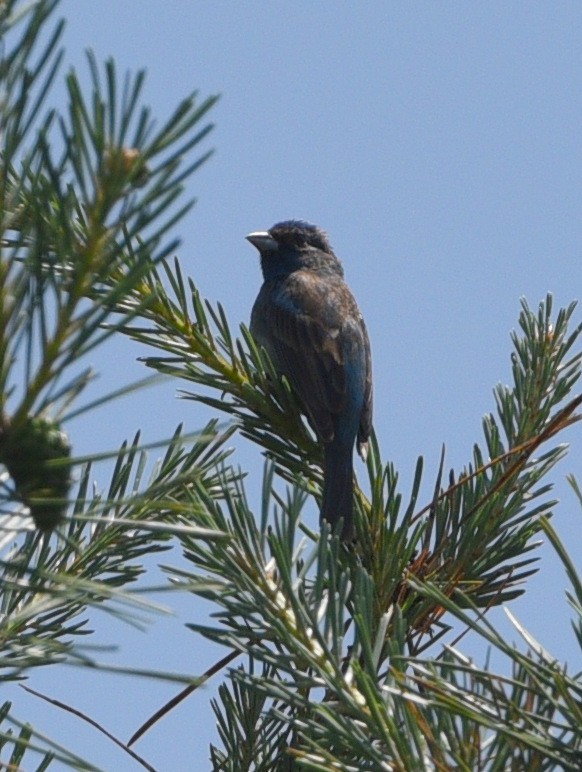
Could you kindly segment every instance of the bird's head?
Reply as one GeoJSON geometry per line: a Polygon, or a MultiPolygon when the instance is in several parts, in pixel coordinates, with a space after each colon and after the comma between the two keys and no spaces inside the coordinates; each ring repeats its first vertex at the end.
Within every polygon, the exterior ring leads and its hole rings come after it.
{"type": "Polygon", "coordinates": [[[291,220],[278,223],[267,231],[257,231],[251,233],[245,238],[257,248],[261,256],[261,264],[265,278],[304,268],[317,270],[324,268],[342,272],[341,264],[334,254],[325,231],[310,223],[299,220],[291,220]]]}

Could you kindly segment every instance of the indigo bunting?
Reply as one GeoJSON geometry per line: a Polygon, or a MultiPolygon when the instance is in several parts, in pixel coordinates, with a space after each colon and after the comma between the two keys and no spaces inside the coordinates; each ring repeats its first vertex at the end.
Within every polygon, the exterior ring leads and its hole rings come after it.
{"type": "Polygon", "coordinates": [[[353,450],[356,439],[360,455],[365,461],[372,420],[372,385],[370,345],[364,321],[353,296],[345,281],[342,265],[333,252],[325,232],[310,223],[292,220],[278,223],[268,231],[253,232],[245,238],[259,250],[264,281],[252,310],[250,330],[257,342],[265,348],[275,366],[287,379],[299,398],[313,428],[324,446],[324,481],[320,519],[328,521],[336,532],[339,521],[343,522],[341,537],[346,541],[353,539],[353,450]]]}

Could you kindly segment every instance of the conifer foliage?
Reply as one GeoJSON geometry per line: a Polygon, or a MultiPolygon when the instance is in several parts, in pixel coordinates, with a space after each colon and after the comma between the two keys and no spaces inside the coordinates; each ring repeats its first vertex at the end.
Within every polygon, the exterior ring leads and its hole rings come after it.
{"type": "MultiPolygon", "coordinates": [[[[576,638],[582,647],[582,583],[551,523],[553,472],[566,450],[559,435],[579,420],[580,328],[571,325],[575,306],[555,310],[549,295],[534,309],[524,300],[512,342],[512,385],[495,387],[493,411],[483,420],[483,433],[464,469],[427,471],[419,458],[411,492],[401,492],[397,472],[372,436],[365,483],[356,489],[356,542],[351,548],[307,525],[302,515],[307,499],[322,496],[321,451],[292,392],[244,326],[233,331],[223,307],[207,302],[180,267],[175,226],[193,204],[184,198],[184,184],[210,155],[204,148],[214,97],[189,96],[161,123],[142,104],[143,73],[119,77],[114,62],[87,57],[90,87],[84,88],[74,70],[66,74],[68,109],[61,114],[51,107],[51,88],[61,75],[63,23],[55,19],[56,0],[0,4],[0,474],[0,680],[26,678],[36,666],[62,667],[62,661],[100,667],[78,651],[92,605],[131,617],[131,585],[146,572],[145,558],[178,545],[163,568],[173,592],[189,593],[208,601],[215,610],[209,621],[191,620],[192,637],[211,640],[226,656],[212,677],[223,679],[213,709],[219,742],[209,750],[209,767],[218,770],[435,770],[580,769],[582,754],[582,684],[510,615],[511,601],[528,588],[540,535],[549,540],[568,572],[576,638]],[[67,421],[84,419],[79,400],[94,374],[81,366],[85,355],[118,335],[131,338],[147,372],[173,377],[185,396],[208,407],[208,421],[194,437],[167,426],[168,441],[150,475],[139,434],[111,453],[113,473],[102,489],[92,483],[99,456],[79,458],[67,432],[67,421]],[[266,455],[260,505],[250,504],[228,440],[237,432],[266,455]],[[462,650],[462,634],[469,629],[507,663],[502,674],[469,660],[462,650]],[[525,645],[509,644],[490,622],[487,612],[503,603],[525,645]],[[431,500],[422,502],[424,475],[430,482],[431,500]]],[[[36,734],[7,701],[0,709],[0,758],[11,768],[48,768],[52,761],[79,770],[97,762],[36,734]]],[[[137,723],[134,739],[120,743],[135,762],[152,769],[133,749],[142,733],[137,723]]],[[[191,692],[205,676],[190,672],[191,692]]]]}

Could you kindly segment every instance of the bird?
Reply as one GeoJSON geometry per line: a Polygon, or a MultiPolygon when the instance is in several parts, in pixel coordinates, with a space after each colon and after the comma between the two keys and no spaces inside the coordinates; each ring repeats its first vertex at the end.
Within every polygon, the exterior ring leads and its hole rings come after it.
{"type": "Polygon", "coordinates": [[[325,230],[303,220],[287,220],[276,224],[267,231],[254,231],[245,237],[259,251],[263,282],[251,312],[250,330],[256,342],[266,350],[276,370],[287,378],[324,450],[322,501],[320,515],[346,543],[354,540],[353,512],[354,484],[353,453],[356,442],[360,456],[365,460],[372,427],[373,390],[370,342],[364,320],[353,295],[345,281],[342,264],[334,253],[325,230]]]}

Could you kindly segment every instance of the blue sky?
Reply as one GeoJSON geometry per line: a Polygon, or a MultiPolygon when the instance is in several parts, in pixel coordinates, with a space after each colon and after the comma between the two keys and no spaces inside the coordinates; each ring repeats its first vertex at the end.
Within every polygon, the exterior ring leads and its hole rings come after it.
{"type": "MultiPolygon", "coordinates": [[[[59,10],[66,18],[67,63],[86,76],[84,49],[91,47],[100,61],[113,55],[119,70],[148,68],[145,98],[161,122],[191,90],[222,96],[210,117],[217,125],[205,145],[217,153],[189,182],[188,191],[199,203],[176,230],[183,242],[177,257],[207,298],[223,303],[233,327],[247,321],[261,281],[257,255],[243,237],[287,217],[309,219],[327,230],[367,321],[374,354],[375,424],[385,459],[394,461],[406,491],[417,455],[425,455],[427,491],[433,481],[442,443],[446,444],[448,465],[458,469],[469,460],[474,441],[482,442],[481,417],[493,408],[492,386],[510,379],[510,331],[516,327],[521,295],[534,307],[551,290],[559,307],[580,295],[582,140],[582,4],[546,2],[304,2],[184,3],[177,0],[85,3],[63,0],[59,10]]],[[[91,714],[124,739],[177,689],[129,678],[95,677],[54,667],[32,674],[30,684],[91,714]]],[[[193,431],[210,416],[206,409],[176,399],[177,383],[139,394],[70,428],[78,453],[112,448],[142,427],[146,442],[170,435],[180,420],[193,431]]],[[[183,623],[208,611],[190,599],[181,599],[176,619],[159,619],[146,635],[95,617],[99,643],[121,646],[111,661],[199,674],[222,654],[183,630],[183,623]]],[[[208,742],[216,739],[208,703],[212,686],[183,704],[136,747],[158,769],[207,768],[208,742]]],[[[540,573],[530,582],[529,594],[511,608],[549,650],[580,667],[563,595],[567,579],[545,548],[540,573]]],[[[13,698],[19,714],[106,769],[132,769],[131,761],[86,727],[53,708],[28,700],[15,688],[13,698]]],[[[582,564],[581,514],[563,479],[569,471],[582,477],[580,429],[569,433],[571,453],[554,474],[561,503],[554,522],[578,564],[582,564]]],[[[145,374],[135,359],[146,352],[123,340],[96,353],[92,362],[102,375],[95,391],[110,390],[145,374]]],[[[240,446],[237,459],[253,473],[256,493],[262,463],[254,450],[240,446]]],[[[58,87],[53,102],[63,108],[64,90],[58,87]]]]}

